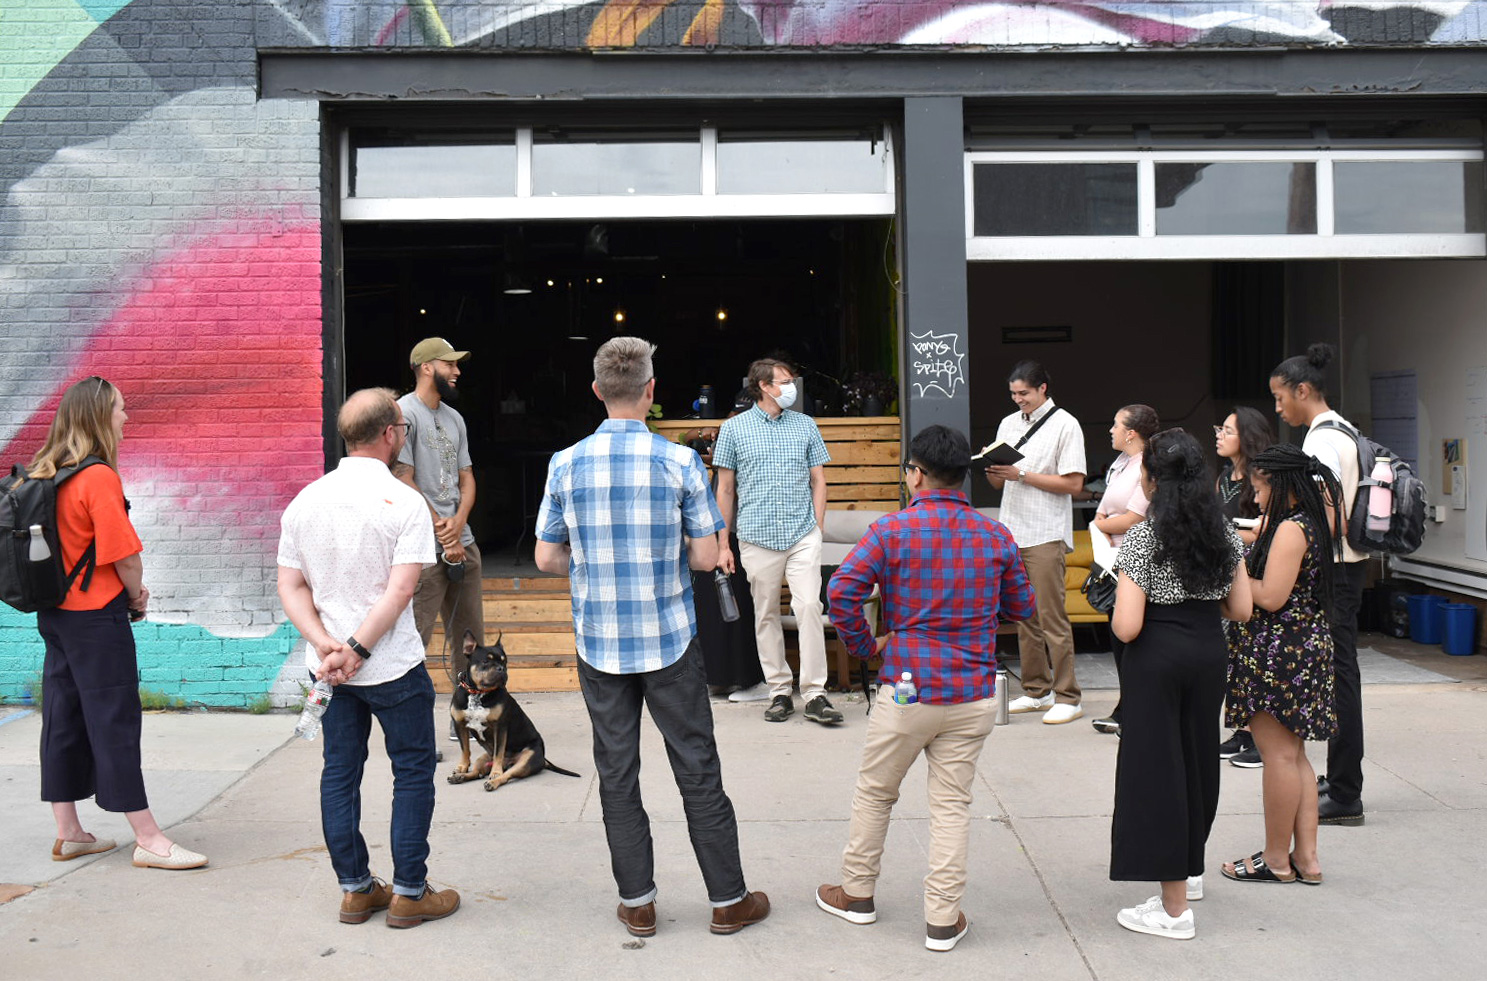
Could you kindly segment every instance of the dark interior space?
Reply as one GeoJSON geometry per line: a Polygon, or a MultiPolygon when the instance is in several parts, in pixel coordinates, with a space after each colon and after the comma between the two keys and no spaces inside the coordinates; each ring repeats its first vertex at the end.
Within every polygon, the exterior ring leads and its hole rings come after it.
{"type": "Polygon", "coordinates": [[[800,366],[814,415],[841,415],[841,380],[857,370],[894,371],[896,301],[891,283],[895,268],[891,223],[885,220],[765,220],[347,224],[344,228],[346,390],[381,384],[403,393],[413,386],[406,355],[423,336],[441,336],[473,355],[463,366],[458,407],[469,428],[478,492],[471,524],[484,550],[508,548],[530,534],[549,455],[591,433],[605,414],[590,390],[592,354],[610,336],[635,333],[656,343],[657,403],[667,419],[691,416],[702,385],[713,385],[720,414],[727,411],[752,359],[782,354],[800,366]]]}

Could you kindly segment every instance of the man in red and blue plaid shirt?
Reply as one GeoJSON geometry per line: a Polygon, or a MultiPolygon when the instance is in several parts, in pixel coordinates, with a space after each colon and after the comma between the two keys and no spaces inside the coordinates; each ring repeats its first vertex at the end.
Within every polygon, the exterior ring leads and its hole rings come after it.
{"type": "Polygon", "coordinates": [[[1023,620],[1035,613],[1034,595],[1017,547],[1006,527],[974,510],[961,488],[970,464],[970,446],[962,433],[938,425],[927,428],[912,440],[905,481],[914,499],[908,508],[875,521],[832,578],[829,589],[831,619],[849,651],[861,659],[883,653],[880,693],[870,719],[852,809],[848,844],[843,855],[841,885],[821,885],[816,896],[819,908],[859,925],[875,921],[874,891],[889,821],[905,773],[922,751],[928,763],[930,815],[930,871],[925,880],[926,947],[950,951],[969,927],[960,905],[965,889],[971,786],[981,749],[995,722],[995,632],[1000,619],[1023,620]],[[862,609],[875,585],[881,590],[887,636],[875,641],[862,609]],[[903,705],[893,700],[893,686],[908,671],[918,690],[918,703],[903,705]]]}

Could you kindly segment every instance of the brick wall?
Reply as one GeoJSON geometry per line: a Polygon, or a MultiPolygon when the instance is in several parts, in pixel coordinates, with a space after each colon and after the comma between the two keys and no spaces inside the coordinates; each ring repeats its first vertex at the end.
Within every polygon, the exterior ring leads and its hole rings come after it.
{"type": "MultiPolygon", "coordinates": [[[[143,686],[209,705],[243,705],[273,689],[297,639],[279,609],[274,586],[278,514],[297,490],[322,472],[320,125],[315,103],[257,101],[252,3],[240,0],[207,3],[50,0],[5,13],[5,47],[26,56],[0,59],[0,190],[0,318],[7,340],[0,358],[0,459],[7,468],[36,451],[66,385],[95,372],[120,386],[129,416],[119,466],[142,540],[153,617],[136,630],[143,686]]],[[[0,607],[0,698],[19,699],[39,671],[41,650],[32,619],[0,607]]],[[[299,693],[288,681],[276,690],[285,702],[299,693]]]]}

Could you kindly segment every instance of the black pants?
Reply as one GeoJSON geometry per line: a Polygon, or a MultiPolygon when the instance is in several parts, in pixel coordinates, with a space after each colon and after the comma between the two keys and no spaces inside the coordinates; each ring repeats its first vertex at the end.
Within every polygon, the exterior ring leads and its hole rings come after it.
{"type": "Polygon", "coordinates": [[[1204,872],[1204,849],[1217,809],[1219,796],[1218,715],[1224,692],[1227,656],[1216,602],[1192,600],[1172,607],[1147,603],[1143,630],[1124,650],[1122,669],[1124,719],[1117,760],[1110,879],[1121,881],[1174,881],[1204,872]]]}
{"type": "Polygon", "coordinates": [[[1363,712],[1361,698],[1361,681],[1357,650],[1358,618],[1367,571],[1365,561],[1334,564],[1334,590],[1331,628],[1335,682],[1335,707],[1337,719],[1337,734],[1328,742],[1327,775],[1330,796],[1339,803],[1350,804],[1360,798],[1363,783],[1362,762],[1364,750],[1363,712]]]}
{"type": "Polygon", "coordinates": [[[622,900],[628,905],[642,905],[655,897],[653,840],[639,789],[641,708],[643,702],[662,736],[681,797],[693,848],[711,901],[715,906],[736,902],[746,896],[734,809],[724,791],[701,655],[695,638],[678,661],[664,669],[640,674],[607,674],[578,659],[579,679],[593,728],[594,755],[613,874],[622,900]]]}
{"type": "Polygon", "coordinates": [[[1118,695],[1117,702],[1110,716],[1117,725],[1121,725],[1123,716],[1122,701],[1122,689],[1124,685],[1122,678],[1122,663],[1126,645],[1114,635],[1113,630],[1109,633],[1113,659],[1118,679],[1118,695]]]}
{"type": "Polygon", "coordinates": [[[131,812],[148,808],[141,767],[141,709],[135,641],[129,624],[126,593],[122,592],[100,611],[42,610],[37,615],[38,629],[45,643],[41,748],[41,799],[48,802],[75,802],[95,796],[98,807],[111,812],[131,812]]]}

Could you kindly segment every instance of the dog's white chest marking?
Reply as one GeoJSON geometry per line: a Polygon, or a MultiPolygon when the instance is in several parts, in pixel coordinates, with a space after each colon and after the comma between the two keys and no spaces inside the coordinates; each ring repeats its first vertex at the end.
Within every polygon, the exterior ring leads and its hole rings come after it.
{"type": "Polygon", "coordinates": [[[490,711],[488,707],[480,703],[476,697],[472,697],[465,713],[465,726],[474,733],[477,738],[483,739],[484,731],[487,726],[490,711]]]}

